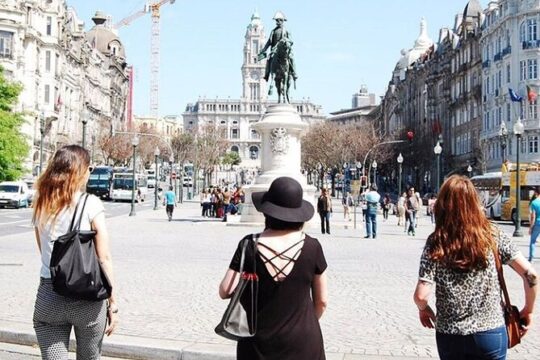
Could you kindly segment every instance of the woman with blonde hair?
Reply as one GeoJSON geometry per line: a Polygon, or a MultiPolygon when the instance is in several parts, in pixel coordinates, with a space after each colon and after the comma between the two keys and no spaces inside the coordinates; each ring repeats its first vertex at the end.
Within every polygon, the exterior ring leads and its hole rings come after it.
{"type": "Polygon", "coordinates": [[[50,267],[51,256],[55,240],[59,237],[69,232],[72,218],[81,219],[80,230],[95,230],[95,245],[96,253],[102,268],[114,289],[113,271],[103,206],[100,200],[92,195],[86,197],[84,206],[77,206],[82,198],[91,171],[88,151],[76,144],[63,147],[56,152],[36,184],[37,198],[34,203],[33,221],[37,243],[41,256],[40,284],[37,293],[33,318],[34,327],[43,359],[50,360],[61,360],[68,359],[69,338],[72,328],[74,328],[77,346],[77,359],[99,359],[104,332],[109,336],[116,328],[118,308],[115,301],[115,295],[113,290],[108,300],[93,301],[74,299],[56,293],[52,287],[50,267]]]}
{"type": "Polygon", "coordinates": [[[474,186],[468,178],[454,174],[446,180],[441,189],[434,207],[436,225],[434,231],[428,238],[421,257],[418,283],[414,295],[414,300],[418,308],[420,321],[424,327],[435,328],[438,352],[441,360],[474,359],[506,359],[507,335],[501,300],[501,290],[494,256],[500,257],[502,263],[508,265],[522,277],[525,296],[525,303],[520,313],[523,333],[530,329],[537,290],[537,274],[531,265],[524,257],[510,238],[496,226],[490,223],[483,212],[474,186]],[[436,314],[427,303],[434,284],[436,288],[436,314]]]}

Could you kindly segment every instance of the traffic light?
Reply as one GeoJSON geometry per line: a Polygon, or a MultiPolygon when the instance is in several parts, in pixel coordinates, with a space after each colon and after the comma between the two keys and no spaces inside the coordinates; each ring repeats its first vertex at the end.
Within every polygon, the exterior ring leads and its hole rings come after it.
{"type": "Polygon", "coordinates": [[[367,178],[368,177],[363,175],[363,177],[362,175],[360,180],[362,182],[360,183],[362,188],[366,188],[368,185],[367,178]]]}

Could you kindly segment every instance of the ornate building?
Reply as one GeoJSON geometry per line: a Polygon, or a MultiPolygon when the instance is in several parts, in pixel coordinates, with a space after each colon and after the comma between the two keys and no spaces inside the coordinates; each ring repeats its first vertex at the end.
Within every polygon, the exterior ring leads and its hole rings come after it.
{"type": "Polygon", "coordinates": [[[32,147],[26,165],[35,175],[39,166],[39,148],[43,145],[45,161],[60,146],[70,143],[81,143],[84,125],[86,129],[86,144],[95,159],[100,155],[95,145],[103,133],[110,132],[112,127],[123,128],[125,121],[125,101],[127,97],[128,85],[124,50],[117,36],[104,26],[105,18],[99,14],[94,18],[96,25],[88,34],[84,30],[84,25],[73,8],[68,8],[65,0],[1,0],[0,5],[0,64],[4,67],[7,77],[22,84],[23,88],[16,111],[24,111],[27,122],[22,129],[32,147]]]}
{"type": "MultiPolygon", "coordinates": [[[[183,115],[185,131],[195,131],[202,126],[209,124],[216,126],[222,129],[230,145],[230,151],[238,152],[242,160],[241,167],[255,167],[260,166],[261,139],[259,134],[252,128],[252,124],[258,122],[264,113],[268,103],[272,103],[267,98],[266,81],[263,79],[266,61],[255,62],[257,55],[265,43],[266,39],[262,22],[259,16],[256,12],[251,16],[251,21],[246,30],[243,54],[243,63],[241,68],[243,89],[241,98],[233,100],[229,99],[209,99],[201,98],[194,104],[188,104],[183,115]]],[[[292,101],[291,105],[295,107],[303,120],[311,124],[325,119],[321,106],[313,104],[309,100],[292,101]]]]}

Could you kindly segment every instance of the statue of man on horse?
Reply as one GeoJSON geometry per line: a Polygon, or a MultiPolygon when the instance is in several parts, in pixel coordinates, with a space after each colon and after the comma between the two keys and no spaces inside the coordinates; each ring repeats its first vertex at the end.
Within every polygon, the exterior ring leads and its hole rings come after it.
{"type": "Polygon", "coordinates": [[[290,38],[289,33],[284,27],[284,23],[287,19],[282,12],[278,11],[273,18],[276,22],[276,26],[271,32],[267,42],[258,55],[257,60],[267,59],[264,79],[270,83],[268,95],[272,95],[273,83],[275,84],[278,92],[278,103],[289,103],[289,91],[291,79],[296,83],[297,76],[295,69],[292,48],[293,43],[290,38]],[[266,51],[270,46],[270,54],[266,55],[266,51]]]}

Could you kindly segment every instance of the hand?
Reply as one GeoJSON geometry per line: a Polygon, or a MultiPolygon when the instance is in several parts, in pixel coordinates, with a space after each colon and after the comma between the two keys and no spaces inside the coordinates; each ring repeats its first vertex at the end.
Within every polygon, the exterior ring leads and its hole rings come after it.
{"type": "Polygon", "coordinates": [[[425,309],[421,310],[419,310],[419,315],[420,321],[422,325],[423,326],[427,328],[435,328],[436,316],[435,314],[429,305],[427,305],[425,309]]]}
{"type": "Polygon", "coordinates": [[[109,336],[113,333],[116,328],[119,319],[118,314],[118,308],[114,305],[107,308],[107,326],[105,330],[105,335],[109,336]]]}
{"type": "Polygon", "coordinates": [[[523,337],[531,327],[532,325],[532,314],[528,312],[527,313],[524,309],[520,311],[521,334],[523,337]]]}

